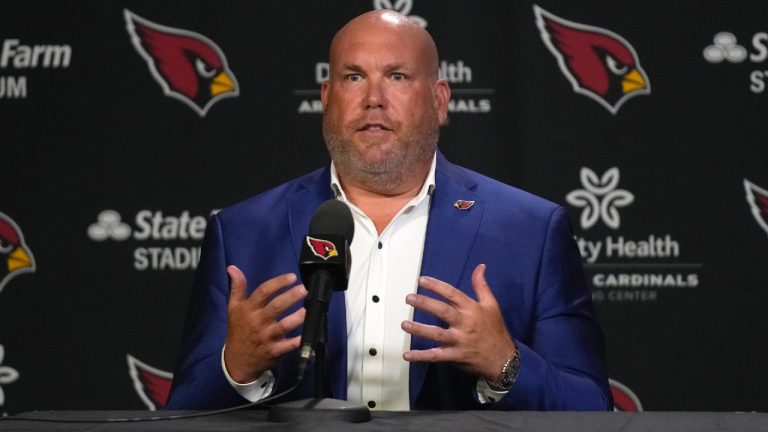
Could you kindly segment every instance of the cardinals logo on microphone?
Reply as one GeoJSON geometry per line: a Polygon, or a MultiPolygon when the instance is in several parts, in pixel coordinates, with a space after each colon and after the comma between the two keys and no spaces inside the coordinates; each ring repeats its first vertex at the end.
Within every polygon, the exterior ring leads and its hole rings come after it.
{"type": "Polygon", "coordinates": [[[335,245],[331,242],[327,240],[319,239],[308,236],[307,235],[306,240],[313,254],[325,260],[338,255],[338,251],[335,245]]]}
{"type": "Polygon", "coordinates": [[[638,56],[631,44],[619,35],[608,30],[569,21],[554,15],[535,5],[533,7],[541,37],[548,49],[556,58],[562,72],[572,85],[574,91],[593,99],[615,115],[623,104],[632,97],[650,93],[650,82],[639,62],[638,56]]]}
{"type": "Polygon", "coordinates": [[[224,98],[239,96],[239,88],[236,80],[221,49],[209,39],[199,34],[185,30],[173,28],[157,24],[140,17],[126,9],[124,13],[127,31],[136,50],[145,60],[152,75],[162,88],[165,95],[179,100],[189,106],[203,118],[212,105],[224,98]]]}
{"type": "Polygon", "coordinates": [[[21,274],[35,272],[35,262],[31,251],[25,243],[22,232],[16,223],[8,216],[0,212],[0,293],[11,279],[21,274]]]}

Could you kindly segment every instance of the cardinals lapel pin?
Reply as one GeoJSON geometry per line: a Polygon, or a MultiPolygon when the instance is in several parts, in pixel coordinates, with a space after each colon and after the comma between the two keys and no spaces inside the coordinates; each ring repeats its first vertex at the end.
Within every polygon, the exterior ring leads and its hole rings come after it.
{"type": "Polygon", "coordinates": [[[461,210],[467,210],[472,207],[475,203],[475,201],[461,200],[457,200],[453,205],[456,209],[461,210]]]}

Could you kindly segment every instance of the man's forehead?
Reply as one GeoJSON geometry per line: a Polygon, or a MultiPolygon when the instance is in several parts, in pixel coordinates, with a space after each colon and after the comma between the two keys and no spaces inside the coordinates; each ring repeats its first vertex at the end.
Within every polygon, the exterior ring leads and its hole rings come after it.
{"type": "Polygon", "coordinates": [[[351,21],[338,32],[332,41],[329,60],[332,68],[338,70],[349,65],[356,65],[361,67],[381,69],[389,65],[397,64],[410,67],[416,70],[423,69],[429,70],[437,68],[437,50],[431,36],[422,28],[405,16],[392,12],[373,11],[362,15],[351,21]]]}
{"type": "Polygon", "coordinates": [[[355,39],[350,39],[339,41],[331,52],[331,62],[337,65],[344,64],[355,64],[362,65],[374,62],[378,64],[391,64],[396,63],[404,65],[414,65],[424,61],[426,52],[424,46],[410,40],[394,37],[380,37],[374,38],[363,37],[355,39]]]}

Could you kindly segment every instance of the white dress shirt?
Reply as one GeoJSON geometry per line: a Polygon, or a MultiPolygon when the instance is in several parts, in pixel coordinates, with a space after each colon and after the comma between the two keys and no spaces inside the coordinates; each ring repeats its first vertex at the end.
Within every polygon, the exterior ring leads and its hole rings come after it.
{"type": "Polygon", "coordinates": [[[333,163],[331,169],[331,183],[339,193],[338,198],[348,204],[351,209],[355,225],[355,233],[351,248],[352,266],[348,288],[345,294],[347,327],[348,384],[347,395],[349,401],[359,402],[375,410],[409,411],[409,363],[402,358],[403,353],[410,349],[410,335],[402,330],[401,323],[413,318],[413,308],[405,303],[406,296],[417,291],[430,205],[430,193],[434,189],[435,163],[434,157],[429,173],[419,193],[400,210],[380,234],[369,217],[361,210],[347,200],[338,180],[333,163]]]}

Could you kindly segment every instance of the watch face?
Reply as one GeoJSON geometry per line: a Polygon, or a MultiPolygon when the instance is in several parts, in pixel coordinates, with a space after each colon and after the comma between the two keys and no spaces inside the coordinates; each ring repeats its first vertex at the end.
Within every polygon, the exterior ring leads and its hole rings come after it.
{"type": "Polygon", "coordinates": [[[504,365],[496,382],[492,383],[492,387],[498,390],[507,391],[513,386],[517,379],[520,369],[520,362],[519,353],[515,353],[504,365]]]}
{"type": "Polygon", "coordinates": [[[513,369],[509,368],[506,372],[501,382],[504,387],[510,387],[513,383],[515,378],[513,369]]]}
{"type": "Polygon", "coordinates": [[[520,361],[519,354],[517,351],[509,363],[508,367],[505,372],[504,377],[502,381],[505,386],[510,387],[514,384],[516,380],[520,370],[520,361]]]}

